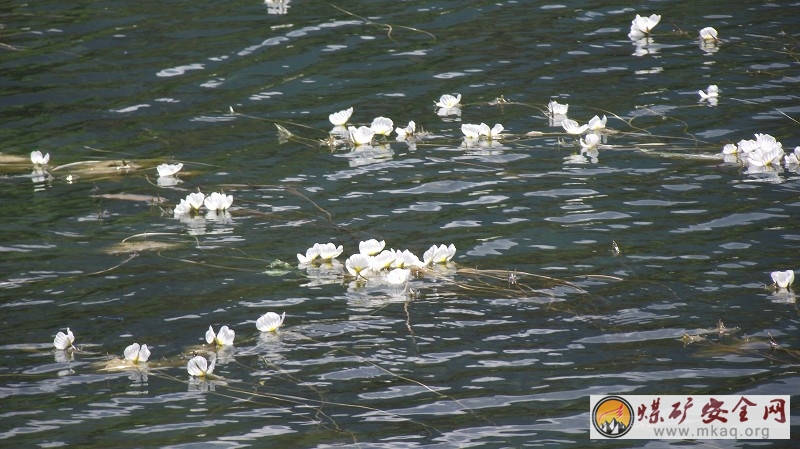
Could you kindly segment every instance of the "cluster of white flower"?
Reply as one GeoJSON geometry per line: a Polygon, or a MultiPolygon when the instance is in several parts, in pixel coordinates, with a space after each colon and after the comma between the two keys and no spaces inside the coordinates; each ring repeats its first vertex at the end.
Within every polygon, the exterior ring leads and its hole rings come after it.
{"type": "MultiPolygon", "coordinates": [[[[212,375],[216,364],[216,353],[212,352],[208,360],[201,355],[197,355],[190,359],[187,364],[187,371],[191,376],[198,377],[208,377],[212,375]]],[[[208,344],[218,348],[230,347],[234,345],[235,332],[226,325],[220,328],[219,333],[215,333],[211,325],[205,335],[205,339],[208,344]]],[[[285,311],[281,316],[274,312],[267,312],[256,320],[256,327],[259,331],[264,333],[275,332],[283,325],[286,315],[285,311]]]]}
{"type": "MultiPolygon", "coordinates": [[[[123,365],[117,365],[117,368],[148,368],[143,364],[149,360],[151,353],[146,344],[133,343],[125,348],[124,352],[123,365]]],[[[206,332],[205,339],[209,345],[213,345],[214,349],[234,346],[235,332],[226,325],[223,325],[217,334],[211,325],[206,332]]],[[[213,373],[217,354],[212,352],[210,362],[202,356],[196,356],[188,361],[187,370],[190,375],[197,377],[204,377],[213,373]]],[[[275,332],[283,325],[286,315],[285,311],[281,316],[274,312],[267,312],[256,320],[256,328],[261,332],[275,332]]],[[[75,337],[69,326],[65,332],[59,331],[54,339],[53,344],[56,349],[64,352],[77,350],[74,346],[75,337]]],[[[66,356],[60,359],[67,360],[66,356]]]]}
{"type": "Polygon", "coordinates": [[[596,115],[591,118],[587,124],[580,125],[577,121],[567,117],[569,106],[568,104],[561,104],[552,99],[548,104],[548,110],[551,126],[560,126],[569,134],[577,136],[586,135],[579,138],[581,149],[580,159],[584,161],[583,156],[588,157],[595,162],[598,155],[598,149],[602,142],[602,136],[606,129],[607,119],[605,115],[602,118],[596,115]]]}
{"type": "Polygon", "coordinates": [[[204,206],[211,213],[215,213],[221,211],[226,211],[232,205],[233,199],[232,195],[226,195],[218,192],[214,192],[207,196],[200,192],[196,192],[187,195],[173,210],[174,217],[178,218],[184,215],[190,215],[199,212],[200,208],[204,206]]]}
{"type": "MultiPolygon", "coordinates": [[[[433,245],[424,253],[422,260],[409,250],[385,249],[385,241],[374,239],[359,242],[359,252],[348,257],[345,262],[345,268],[348,273],[356,278],[367,279],[374,276],[380,276],[388,283],[394,285],[404,285],[410,277],[412,269],[421,268],[435,264],[444,264],[451,260],[457,251],[454,245],[433,245]]],[[[297,257],[301,267],[314,263],[318,259],[325,263],[330,262],[343,252],[343,247],[330,243],[322,244],[316,243],[307,250],[305,254],[298,253],[297,257]]]]}
{"type": "Polygon", "coordinates": [[[797,170],[800,163],[800,146],[795,148],[793,152],[787,155],[783,148],[782,144],[769,134],[755,133],[755,139],[742,140],[736,144],[726,144],[723,148],[722,152],[727,161],[743,163],[747,168],[749,173],[755,173],[774,172],[781,167],[782,160],[787,168],[791,168],[797,170]]]}
{"type": "Polygon", "coordinates": [[[461,124],[461,130],[465,137],[465,143],[469,145],[482,139],[486,141],[491,142],[501,137],[501,134],[504,129],[503,124],[495,124],[491,129],[486,123],[480,123],[479,125],[473,124],[461,124]]]}
{"type": "MultiPolygon", "coordinates": [[[[334,126],[330,133],[334,140],[338,137],[344,139],[355,147],[372,146],[375,136],[389,137],[393,131],[394,122],[389,118],[381,116],[374,118],[370,126],[349,126],[348,123],[355,109],[351,106],[350,108],[329,114],[329,120],[334,126]]],[[[406,127],[394,129],[397,135],[395,140],[400,141],[411,139],[416,136],[416,123],[410,120],[406,127]]]]}

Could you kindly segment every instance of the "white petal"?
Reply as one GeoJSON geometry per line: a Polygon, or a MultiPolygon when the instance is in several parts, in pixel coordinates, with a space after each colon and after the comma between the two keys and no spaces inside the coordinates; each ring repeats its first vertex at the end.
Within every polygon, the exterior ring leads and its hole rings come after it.
{"type": "Polygon", "coordinates": [[[125,359],[136,363],[139,359],[139,355],[141,347],[138,343],[133,343],[125,348],[124,355],[125,359]]]}
{"type": "Polygon", "coordinates": [[[235,332],[226,325],[224,325],[220,330],[217,336],[217,343],[221,345],[232,346],[235,338],[235,332]]]}
{"type": "Polygon", "coordinates": [[[187,370],[190,375],[195,376],[206,376],[208,369],[208,362],[204,357],[200,356],[194,356],[187,364],[187,370]]]}
{"type": "Polygon", "coordinates": [[[286,315],[285,311],[281,316],[274,312],[267,312],[256,321],[256,327],[262,332],[272,332],[276,330],[283,324],[286,315]]]}
{"type": "Polygon", "coordinates": [[[216,339],[216,335],[213,329],[210,325],[205,335],[205,338],[208,344],[212,344],[215,340],[216,339]]]}

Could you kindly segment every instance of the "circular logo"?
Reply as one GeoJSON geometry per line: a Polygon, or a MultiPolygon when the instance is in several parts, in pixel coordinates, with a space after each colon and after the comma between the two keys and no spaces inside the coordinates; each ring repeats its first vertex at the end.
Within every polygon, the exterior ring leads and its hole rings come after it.
{"type": "Polygon", "coordinates": [[[634,421],[634,412],[630,404],[625,400],[617,396],[609,396],[600,400],[595,406],[592,412],[592,422],[596,430],[602,435],[609,438],[618,438],[626,434],[632,428],[634,421]]]}

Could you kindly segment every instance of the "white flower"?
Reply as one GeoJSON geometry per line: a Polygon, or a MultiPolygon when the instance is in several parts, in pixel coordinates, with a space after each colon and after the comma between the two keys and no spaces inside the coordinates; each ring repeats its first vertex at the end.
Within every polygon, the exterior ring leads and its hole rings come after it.
{"type": "Polygon", "coordinates": [[[393,126],[393,121],[390,119],[382,116],[374,119],[371,124],[370,127],[374,133],[374,134],[388,136],[392,132],[393,126]]]}
{"type": "Polygon", "coordinates": [[[650,17],[642,17],[638,13],[633,21],[632,19],[630,31],[628,35],[630,39],[637,40],[650,34],[655,26],[660,22],[661,16],[653,13],[650,17]]]}
{"type": "Polygon", "coordinates": [[[472,139],[476,140],[480,139],[481,135],[481,126],[474,124],[461,124],[461,130],[467,139],[472,139]]]}
{"type": "Polygon", "coordinates": [[[409,121],[409,122],[406,128],[401,128],[399,127],[394,130],[397,134],[397,140],[404,140],[409,138],[413,136],[416,131],[416,125],[414,121],[409,121]]]}
{"type": "Polygon", "coordinates": [[[551,116],[558,115],[567,115],[569,104],[560,104],[554,100],[551,100],[548,104],[548,111],[551,116]]]}
{"type": "Polygon", "coordinates": [[[319,247],[316,243],[313,247],[308,248],[305,255],[298,253],[297,256],[299,263],[310,263],[319,256],[319,247]]]}
{"type": "Polygon", "coordinates": [[[192,208],[186,200],[182,199],[178,205],[173,209],[174,217],[178,217],[185,214],[189,214],[192,212],[192,208]]]}
{"type": "Polygon", "coordinates": [[[588,125],[588,129],[596,132],[606,128],[607,118],[604,114],[602,119],[596,115],[591,119],[589,120],[588,125]]]}
{"type": "Polygon", "coordinates": [[[701,100],[707,99],[714,98],[718,97],[719,93],[719,90],[717,85],[709,85],[706,91],[699,90],[698,93],[701,98],[701,100]]]}
{"type": "Polygon", "coordinates": [[[454,96],[449,94],[445,94],[440,97],[439,101],[435,103],[436,107],[447,109],[456,108],[460,106],[461,94],[457,94],[454,96]]]}
{"type": "Polygon", "coordinates": [[[273,332],[277,330],[283,323],[286,315],[285,311],[281,316],[274,312],[267,312],[267,313],[258,318],[256,322],[256,326],[260,332],[273,332]]]}
{"type": "Polygon", "coordinates": [[[403,285],[409,280],[411,272],[409,269],[399,268],[395,268],[389,272],[386,276],[387,282],[392,285],[403,285]]]}
{"type": "Polygon", "coordinates": [[[329,261],[339,256],[343,251],[343,246],[341,245],[337,246],[333,243],[327,243],[323,244],[314,244],[318,248],[319,256],[322,260],[329,261]]]}
{"type": "Polygon", "coordinates": [[[373,255],[377,254],[383,250],[385,246],[385,240],[378,241],[377,239],[370,239],[365,241],[361,241],[359,244],[359,253],[367,255],[373,255]]]}
{"type": "Polygon", "coordinates": [[[353,112],[353,107],[333,113],[329,115],[329,121],[335,126],[342,126],[346,125],[351,116],[353,112]]]}
{"type": "Polygon", "coordinates": [[[220,329],[218,334],[215,334],[212,326],[210,326],[205,335],[206,340],[208,344],[214,344],[217,346],[229,346],[233,345],[234,340],[235,336],[235,332],[226,325],[223,325],[220,329]]]}
{"type": "Polygon", "coordinates": [[[490,130],[488,127],[489,126],[482,123],[481,126],[482,135],[484,135],[487,140],[492,140],[500,137],[500,135],[504,129],[503,125],[499,124],[495,124],[490,130]]]}
{"type": "Polygon", "coordinates": [[[446,246],[443,244],[439,246],[433,245],[423,254],[423,261],[425,265],[430,265],[436,263],[445,263],[451,260],[457,250],[453,244],[446,246]]]}
{"type": "Polygon", "coordinates": [[[159,177],[167,177],[172,176],[179,172],[182,169],[183,165],[182,163],[172,164],[163,163],[156,167],[159,177]]]}
{"type": "Polygon", "coordinates": [[[363,145],[367,145],[371,144],[372,139],[374,135],[374,131],[369,127],[365,126],[361,126],[357,128],[350,126],[348,128],[349,137],[352,143],[356,146],[363,145]]]}
{"type": "Polygon", "coordinates": [[[395,259],[391,266],[398,268],[421,267],[425,265],[418,257],[406,249],[402,252],[398,251],[395,252],[395,259]]]}
{"type": "Polygon", "coordinates": [[[591,150],[596,148],[600,141],[600,137],[594,133],[590,133],[585,136],[585,139],[583,138],[580,139],[580,144],[583,151],[591,150]]]}
{"type": "Polygon", "coordinates": [[[187,369],[188,373],[192,376],[199,377],[204,377],[208,376],[212,374],[216,363],[216,357],[212,353],[210,365],[204,357],[200,356],[196,356],[189,360],[187,364],[187,369]]]}
{"type": "Polygon", "coordinates": [[[371,256],[366,254],[359,253],[350,256],[345,262],[345,267],[350,274],[356,277],[363,276],[369,273],[371,264],[371,256]]]}
{"type": "Polygon", "coordinates": [[[213,211],[221,211],[226,210],[232,205],[233,199],[232,195],[227,195],[216,192],[212,192],[209,196],[205,198],[203,203],[208,210],[213,211]]]}
{"type": "Polygon", "coordinates": [[[137,342],[125,347],[124,354],[125,359],[134,363],[142,363],[148,360],[151,353],[146,344],[140,346],[137,342]]]}
{"type": "Polygon", "coordinates": [[[73,332],[67,326],[66,333],[59,331],[54,339],[54,344],[55,348],[61,350],[65,350],[73,347],[73,345],[75,338],[73,332]]]}
{"type": "Polygon", "coordinates": [[[377,272],[385,269],[390,267],[396,259],[396,255],[394,250],[385,250],[370,258],[370,270],[377,272]]]}
{"type": "Polygon", "coordinates": [[[561,122],[561,126],[565,129],[566,132],[570,134],[579,135],[589,129],[589,125],[581,125],[579,126],[577,121],[571,119],[567,119],[561,122]]]}
{"type": "Polygon", "coordinates": [[[194,192],[196,193],[191,193],[187,195],[185,199],[186,203],[190,208],[192,210],[197,211],[203,206],[205,198],[204,194],[200,192],[194,192]]]}
{"type": "Polygon", "coordinates": [[[699,31],[699,36],[702,41],[707,42],[718,42],[718,33],[716,29],[712,27],[705,27],[699,31]]]}
{"type": "Polygon", "coordinates": [[[796,165],[800,164],[800,146],[796,146],[792,154],[785,156],[784,161],[786,165],[796,165]]]}
{"type": "Polygon", "coordinates": [[[747,154],[747,163],[752,167],[777,167],[785,154],[779,147],[758,147],[757,149],[747,154]]]}
{"type": "Polygon", "coordinates": [[[49,153],[42,155],[41,151],[37,150],[33,150],[30,155],[31,162],[35,165],[46,165],[49,161],[50,157],[49,153]]]}
{"type": "Polygon", "coordinates": [[[734,144],[729,144],[731,143],[724,145],[722,152],[723,154],[732,155],[740,153],[739,152],[739,148],[734,144]]]}
{"type": "Polygon", "coordinates": [[[783,288],[787,288],[793,283],[794,279],[794,270],[787,270],[785,271],[775,271],[771,273],[771,277],[774,282],[778,287],[783,288]]]}

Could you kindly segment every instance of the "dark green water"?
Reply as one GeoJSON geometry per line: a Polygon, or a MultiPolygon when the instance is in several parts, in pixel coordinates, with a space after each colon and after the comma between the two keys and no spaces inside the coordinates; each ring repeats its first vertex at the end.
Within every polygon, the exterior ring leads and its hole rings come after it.
{"type": "MultiPolygon", "coordinates": [[[[800,173],[790,166],[757,175],[718,156],[725,145],[768,132],[790,153],[800,142],[798,3],[784,2],[405,2],[324,2],[299,0],[284,3],[284,15],[260,1],[202,2],[16,2],[0,7],[0,197],[5,211],[0,228],[0,307],[4,337],[0,349],[0,439],[16,447],[422,447],[625,446],[588,440],[589,394],[793,394],[798,389],[798,311],[794,293],[771,290],[770,271],[798,269],[800,173]],[[432,244],[456,244],[453,263],[411,279],[414,297],[376,281],[354,283],[341,265],[369,237],[421,256],[432,244]],[[351,123],[361,125],[382,114],[402,127],[412,119],[429,134],[412,145],[390,139],[372,149],[323,146],[329,130],[328,114],[354,106],[351,123]],[[609,132],[596,160],[577,163],[580,145],[548,121],[547,102],[570,104],[568,116],[584,124],[595,115],[607,115],[609,132]],[[236,330],[235,348],[218,354],[217,381],[196,382],[185,371],[189,354],[200,349],[208,325],[236,330]],[[171,211],[189,192],[233,194],[234,203],[226,219],[176,220],[171,211]],[[132,342],[147,343],[153,352],[146,372],[110,372],[100,369],[132,342]],[[299,267],[295,254],[328,241],[345,246],[338,265],[328,270],[299,267]],[[462,123],[503,124],[505,136],[491,146],[463,145],[462,123]],[[636,13],[663,15],[649,46],[637,48],[626,35],[636,13]],[[69,326],[81,351],[67,361],[52,347],[54,335],[69,326]],[[268,311],[288,313],[278,334],[260,334],[254,321],[268,311]],[[158,186],[156,164],[184,162],[177,186],[158,186]],[[433,103],[446,93],[462,95],[461,115],[439,116],[433,103]],[[723,40],[717,47],[701,48],[696,31],[713,25],[723,40]],[[33,175],[29,155],[35,149],[51,155],[46,175],[33,175]],[[698,91],[714,83],[721,89],[717,105],[699,101],[698,91]],[[720,337],[715,330],[719,319],[739,333],[720,337]],[[709,340],[685,346],[683,334],[703,335],[709,340]],[[275,122],[297,137],[280,140],[275,122]],[[769,350],[770,334],[781,348],[769,350]]],[[[756,446],[756,442],[712,441],[714,447],[756,446]]],[[[627,446],[662,446],[670,442],[633,442],[627,446]]],[[[758,446],[786,447],[788,441],[769,441],[758,446]]],[[[673,445],[706,445],[701,442],[671,441],[673,445]]]]}

